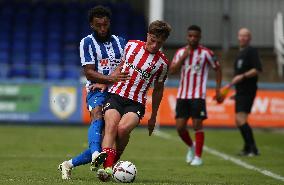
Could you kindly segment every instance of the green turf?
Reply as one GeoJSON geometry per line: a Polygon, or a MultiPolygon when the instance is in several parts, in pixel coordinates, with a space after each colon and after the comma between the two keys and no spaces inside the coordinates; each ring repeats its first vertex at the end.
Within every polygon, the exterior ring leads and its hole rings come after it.
{"type": "MultiPolygon", "coordinates": [[[[59,171],[56,170],[59,163],[77,154],[87,147],[87,127],[55,127],[7,126],[0,126],[0,184],[22,185],[31,184],[48,184],[52,185],[61,184],[87,185],[92,184],[112,184],[110,183],[102,183],[98,181],[94,173],[89,170],[89,165],[76,168],[73,172],[71,181],[66,182],[61,180],[59,171]]],[[[138,172],[137,178],[133,184],[147,184],[151,185],[166,184],[244,184],[252,185],[267,184],[284,184],[284,182],[263,175],[257,172],[245,169],[230,162],[205,152],[203,155],[204,165],[200,167],[192,167],[185,164],[184,159],[186,150],[184,144],[178,140],[174,129],[163,129],[163,131],[171,135],[176,139],[167,140],[156,136],[148,137],[146,128],[138,128],[133,132],[129,145],[121,160],[128,160],[133,162],[137,166],[138,172]]],[[[256,131],[255,134],[261,152],[261,156],[253,158],[239,158],[244,161],[255,166],[269,170],[284,177],[284,134],[271,132],[256,131]]],[[[238,152],[242,145],[240,136],[237,130],[206,130],[206,145],[217,150],[238,158],[235,154],[238,152]]]]}

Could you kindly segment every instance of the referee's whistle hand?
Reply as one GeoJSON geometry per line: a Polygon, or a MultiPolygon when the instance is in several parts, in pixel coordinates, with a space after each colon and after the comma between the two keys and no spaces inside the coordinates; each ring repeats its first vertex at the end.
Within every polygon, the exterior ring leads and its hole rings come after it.
{"type": "Polygon", "coordinates": [[[216,95],[216,100],[218,104],[224,103],[223,102],[225,98],[220,94],[218,95],[216,95]]]}

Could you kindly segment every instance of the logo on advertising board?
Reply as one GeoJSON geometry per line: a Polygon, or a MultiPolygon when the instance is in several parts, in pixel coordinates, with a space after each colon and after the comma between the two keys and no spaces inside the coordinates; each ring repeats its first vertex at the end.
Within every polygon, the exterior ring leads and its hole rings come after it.
{"type": "Polygon", "coordinates": [[[61,87],[51,87],[50,92],[50,97],[49,95],[50,101],[50,106],[51,110],[58,118],[63,119],[67,119],[74,112],[76,108],[77,92],[75,87],[65,87],[59,86],[61,87]]]}

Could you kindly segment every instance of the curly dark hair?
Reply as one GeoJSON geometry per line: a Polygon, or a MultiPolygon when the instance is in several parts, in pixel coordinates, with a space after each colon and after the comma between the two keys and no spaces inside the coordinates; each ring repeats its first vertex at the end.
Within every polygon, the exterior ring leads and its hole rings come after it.
{"type": "Polygon", "coordinates": [[[106,17],[110,19],[111,17],[111,12],[109,8],[99,5],[100,6],[96,6],[92,8],[88,11],[88,16],[89,22],[92,22],[93,18],[95,17],[99,18],[106,17]]]}

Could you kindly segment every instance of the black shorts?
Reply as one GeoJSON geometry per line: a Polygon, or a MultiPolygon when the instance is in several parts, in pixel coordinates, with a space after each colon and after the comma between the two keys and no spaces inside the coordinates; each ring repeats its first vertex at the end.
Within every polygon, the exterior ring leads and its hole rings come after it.
{"type": "Polygon", "coordinates": [[[145,107],[144,105],[140,103],[124,97],[122,97],[116,94],[110,94],[110,96],[108,100],[106,102],[103,108],[103,113],[110,109],[114,109],[118,111],[122,117],[125,113],[131,112],[135,113],[138,115],[139,119],[142,119],[145,113],[145,107]]]}
{"type": "Polygon", "coordinates": [[[237,95],[235,97],[235,112],[237,113],[241,112],[250,113],[251,111],[252,106],[254,101],[255,95],[253,96],[237,95]]]}
{"type": "Polygon", "coordinates": [[[190,117],[194,119],[201,119],[203,120],[207,118],[206,105],[206,103],[204,99],[177,99],[176,110],[176,118],[183,118],[187,119],[190,117]]]}

